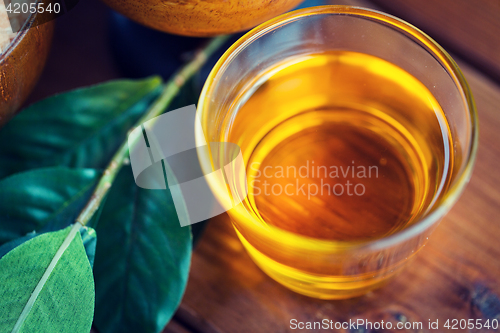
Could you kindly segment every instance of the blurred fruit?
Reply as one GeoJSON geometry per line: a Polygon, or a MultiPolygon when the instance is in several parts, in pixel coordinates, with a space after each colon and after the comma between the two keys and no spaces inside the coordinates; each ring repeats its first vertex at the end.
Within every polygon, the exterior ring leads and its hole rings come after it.
{"type": "Polygon", "coordinates": [[[102,0],[115,10],[140,23],[163,32],[187,36],[207,37],[222,34],[227,34],[247,30],[269,19],[287,11],[298,5],[303,0],[214,0],[208,1],[190,0],[102,0]]]}

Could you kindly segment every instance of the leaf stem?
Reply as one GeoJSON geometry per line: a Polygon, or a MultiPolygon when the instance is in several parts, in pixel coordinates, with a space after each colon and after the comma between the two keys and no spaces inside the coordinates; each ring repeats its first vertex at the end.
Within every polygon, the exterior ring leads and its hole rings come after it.
{"type": "MultiPolygon", "coordinates": [[[[162,114],[176,96],[184,85],[206,62],[209,57],[221,46],[226,42],[229,36],[219,36],[212,39],[206,47],[197,52],[192,60],[184,66],[166,83],[160,96],[147,111],[146,114],[139,119],[134,128],[141,125],[146,121],[162,114]]],[[[83,226],[87,224],[100,206],[128,155],[128,142],[125,140],[113,157],[104,172],[89,201],[77,218],[76,221],[83,226]]]]}
{"type": "Polygon", "coordinates": [[[11,332],[11,333],[15,333],[19,332],[24,322],[28,316],[35,303],[35,302],[46,283],[60,259],[73,240],[76,234],[80,229],[82,225],[78,223],[75,223],[54,256],[39,282],[32,293],[11,332]]]}

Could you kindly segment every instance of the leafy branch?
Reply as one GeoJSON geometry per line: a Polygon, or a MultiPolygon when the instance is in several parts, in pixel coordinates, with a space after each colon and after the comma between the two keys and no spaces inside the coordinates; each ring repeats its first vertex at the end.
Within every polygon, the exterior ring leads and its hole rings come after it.
{"type": "Polygon", "coordinates": [[[12,175],[0,181],[0,279],[7,282],[0,284],[0,307],[7,310],[0,313],[0,332],[88,332],[93,319],[101,332],[159,332],[172,316],[180,301],[187,282],[191,253],[191,234],[189,228],[180,228],[169,191],[144,191],[135,185],[130,168],[123,168],[128,155],[127,132],[146,121],[163,113],[192,76],[199,71],[206,61],[228,38],[222,36],[215,38],[158,91],[159,80],[155,78],[138,81],[115,81],[54,96],[30,106],[0,131],[0,177],[12,175]],[[96,243],[96,232],[87,226],[98,220],[97,232],[103,241],[96,243]],[[103,174],[96,170],[107,163],[103,174]],[[142,281],[143,285],[132,285],[130,281],[142,281]],[[94,301],[97,310],[94,315],[94,301]]]}
{"type": "Polygon", "coordinates": [[[20,332],[22,326],[29,315],[34,306],[37,299],[59,261],[72,242],[74,238],[79,231],[82,226],[75,223],[71,228],[68,234],[52,259],[49,265],[38,283],[35,288],[18,318],[11,333],[16,333],[20,332]]]}
{"type": "MultiPolygon", "coordinates": [[[[210,56],[222,45],[227,41],[228,36],[220,36],[212,39],[207,46],[196,53],[193,60],[184,66],[165,86],[159,98],[153,104],[144,116],[140,118],[134,127],[140,126],[146,121],[162,114],[176,96],[187,81],[200,70],[210,56]]],[[[77,218],[76,221],[82,225],[86,225],[98,209],[127,157],[128,153],[128,142],[124,141],[109,163],[92,196],[87,205],[77,218]]]]}

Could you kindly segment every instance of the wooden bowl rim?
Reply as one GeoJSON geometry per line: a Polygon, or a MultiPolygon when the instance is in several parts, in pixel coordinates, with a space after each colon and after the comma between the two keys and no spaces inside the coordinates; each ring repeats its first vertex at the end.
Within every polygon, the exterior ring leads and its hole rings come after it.
{"type": "MultiPolygon", "coordinates": [[[[0,64],[2,64],[10,55],[13,51],[22,41],[31,28],[35,20],[38,13],[38,11],[34,12],[36,13],[31,13],[26,20],[23,25],[21,29],[21,32],[17,34],[13,41],[9,44],[8,48],[2,53],[0,55],[0,64]]],[[[39,3],[43,0],[38,0],[34,3],[37,4],[39,3]]]]}

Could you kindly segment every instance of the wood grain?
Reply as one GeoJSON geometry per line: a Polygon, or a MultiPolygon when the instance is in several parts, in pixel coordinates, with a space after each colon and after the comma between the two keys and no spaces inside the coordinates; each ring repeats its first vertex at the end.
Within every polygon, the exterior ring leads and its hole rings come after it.
{"type": "Polygon", "coordinates": [[[182,324],[181,324],[174,320],[172,320],[164,330],[163,333],[190,333],[193,332],[189,330],[182,324]]]}
{"type": "Polygon", "coordinates": [[[500,83],[500,0],[479,0],[475,1],[465,0],[441,0],[437,1],[423,0],[406,0],[402,1],[386,0],[371,0],[383,10],[410,22],[431,36],[446,49],[465,60],[478,69],[500,83]]]}

